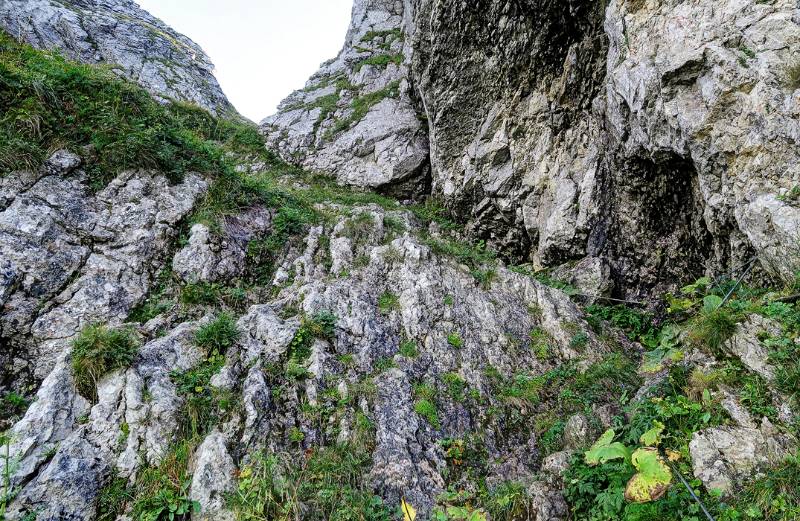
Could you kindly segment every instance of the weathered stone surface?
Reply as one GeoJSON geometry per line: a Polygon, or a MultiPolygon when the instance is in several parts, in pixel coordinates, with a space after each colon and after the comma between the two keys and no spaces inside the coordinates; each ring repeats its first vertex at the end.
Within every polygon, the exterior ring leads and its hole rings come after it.
{"type": "Polygon", "coordinates": [[[197,450],[196,459],[190,493],[190,497],[200,504],[200,514],[192,517],[201,521],[232,521],[234,517],[233,513],[225,509],[227,496],[236,490],[236,486],[234,474],[236,468],[226,446],[226,441],[223,435],[217,431],[213,431],[206,438],[197,450]]]}
{"type": "Polygon", "coordinates": [[[769,352],[759,339],[760,334],[765,334],[778,337],[781,333],[780,325],[769,319],[756,315],[750,315],[746,321],[738,325],[736,331],[732,337],[725,342],[723,349],[732,355],[740,359],[744,366],[760,375],[768,381],[773,381],[775,374],[775,370],[768,360],[769,352]]]}
{"type": "Polygon", "coordinates": [[[410,55],[411,8],[408,1],[382,0],[359,0],[354,3],[352,19],[344,47],[338,56],[325,64],[308,82],[305,88],[294,93],[281,103],[278,113],[264,120],[261,125],[268,142],[285,159],[310,169],[328,173],[344,184],[373,188],[406,196],[419,195],[425,191],[429,173],[427,136],[411,98],[412,94],[408,78],[408,63],[410,55]]]}
{"type": "Polygon", "coordinates": [[[760,428],[746,427],[717,427],[703,430],[694,434],[689,446],[695,476],[710,490],[717,489],[724,493],[730,492],[738,480],[752,475],[754,471],[781,463],[791,452],[793,443],[787,435],[778,432],[764,417],[760,428]]]}
{"type": "Polygon", "coordinates": [[[140,84],[157,97],[192,102],[214,113],[234,115],[235,111],[225,96],[213,74],[213,65],[200,47],[184,35],[178,33],[139,7],[133,0],[4,0],[0,5],[0,28],[38,48],[58,50],[70,59],[91,64],[112,64],[115,70],[140,84]]]}
{"type": "Polygon", "coordinates": [[[594,441],[593,433],[588,420],[583,414],[575,414],[567,419],[564,429],[564,442],[565,448],[576,450],[587,447],[594,441]]]}
{"type": "Polygon", "coordinates": [[[173,257],[172,270],[187,283],[208,282],[218,282],[238,278],[244,273],[248,242],[263,233],[270,227],[272,216],[270,212],[258,208],[239,216],[228,218],[223,225],[222,233],[212,233],[205,224],[196,224],[192,227],[188,244],[173,257]]]}
{"type": "Polygon", "coordinates": [[[69,339],[87,325],[99,321],[118,324],[125,320],[130,310],[144,298],[154,276],[163,266],[163,257],[177,233],[177,225],[192,209],[206,189],[206,183],[196,175],[187,175],[183,182],[172,186],[164,176],[148,172],[125,171],[95,195],[90,192],[85,172],[76,169],[80,159],[64,151],[55,154],[36,175],[22,174],[23,183],[12,181],[16,176],[4,177],[0,189],[6,204],[0,211],[0,263],[7,273],[13,274],[3,292],[5,301],[0,321],[0,337],[11,338],[13,342],[31,344],[25,356],[38,380],[44,378],[67,347],[69,339]]]}

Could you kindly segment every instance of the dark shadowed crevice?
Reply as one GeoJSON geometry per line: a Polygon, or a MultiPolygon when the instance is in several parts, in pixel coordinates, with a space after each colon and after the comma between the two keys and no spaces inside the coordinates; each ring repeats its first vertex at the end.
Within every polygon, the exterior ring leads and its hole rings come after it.
{"type": "Polygon", "coordinates": [[[697,172],[691,159],[671,154],[658,161],[640,158],[627,159],[613,169],[606,180],[605,192],[607,196],[604,222],[594,230],[588,247],[609,261],[618,296],[628,297],[645,295],[669,289],[677,283],[692,281],[704,275],[714,255],[714,239],[703,218],[704,203],[699,188],[697,172]]]}

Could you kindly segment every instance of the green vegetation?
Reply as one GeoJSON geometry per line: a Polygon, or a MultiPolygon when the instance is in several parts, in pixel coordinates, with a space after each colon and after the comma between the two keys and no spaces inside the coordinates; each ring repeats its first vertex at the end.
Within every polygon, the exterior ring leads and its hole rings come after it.
{"type": "Polygon", "coordinates": [[[433,252],[440,255],[451,257],[470,268],[472,275],[481,286],[488,288],[496,275],[495,269],[496,265],[496,254],[487,248],[484,242],[480,242],[475,245],[465,242],[458,241],[451,239],[429,237],[424,239],[425,244],[430,247],[433,252]]]}
{"type": "Polygon", "coordinates": [[[456,402],[461,402],[465,400],[465,390],[467,386],[465,381],[457,372],[449,372],[442,375],[442,382],[445,384],[449,397],[456,402]]]}
{"type": "Polygon", "coordinates": [[[238,340],[240,333],[236,324],[234,317],[227,313],[222,313],[212,321],[200,327],[195,336],[195,343],[209,353],[223,354],[238,340]]]}
{"type": "MultiPolygon", "coordinates": [[[[794,185],[786,194],[778,195],[778,200],[786,203],[793,204],[797,203],[800,199],[800,185],[794,185]]],[[[798,67],[798,75],[800,75],[800,64],[798,67]]],[[[800,77],[798,77],[798,85],[800,88],[800,77]]]]}
{"type": "Polygon", "coordinates": [[[502,482],[490,487],[487,483],[490,468],[489,455],[482,434],[472,433],[460,438],[446,438],[441,440],[440,444],[445,454],[447,468],[443,475],[447,481],[447,488],[437,499],[431,518],[436,521],[484,521],[488,519],[503,521],[509,521],[535,518],[534,501],[528,496],[524,484],[508,481],[502,482]]]}
{"type": "Polygon", "coordinates": [[[396,28],[394,29],[377,31],[371,30],[364,35],[361,40],[362,43],[370,43],[379,38],[383,39],[383,42],[379,44],[379,48],[383,50],[389,50],[393,42],[397,40],[404,40],[404,35],[401,28],[396,28]]]}
{"type": "Polygon", "coordinates": [[[148,467],[144,469],[138,478],[132,508],[132,518],[138,521],[188,521],[193,513],[200,513],[200,504],[189,499],[189,490],[191,483],[191,477],[189,473],[189,463],[196,444],[194,441],[182,441],[173,446],[157,467],[148,467]]]}
{"type": "Polygon", "coordinates": [[[96,516],[97,521],[115,521],[120,516],[124,514],[126,505],[134,499],[134,497],[128,487],[128,480],[114,475],[113,474],[107,485],[99,492],[96,504],[96,516]]]}
{"type": "Polygon", "coordinates": [[[382,357],[375,362],[374,373],[377,374],[387,371],[388,369],[395,368],[396,364],[392,357],[382,357]]]}
{"type": "Polygon", "coordinates": [[[417,344],[412,340],[405,339],[401,342],[399,348],[399,353],[403,356],[409,358],[413,358],[417,357],[419,353],[417,348],[417,344]]]}
{"type": "Polygon", "coordinates": [[[97,384],[102,376],[112,371],[127,367],[133,362],[138,350],[138,342],[131,330],[110,328],[102,325],[92,325],[83,329],[73,342],[72,347],[72,369],[76,387],[80,394],[93,402],[97,400],[97,384]]]}
{"type": "Polygon", "coordinates": [[[387,67],[391,63],[398,65],[402,64],[405,56],[401,53],[396,54],[379,54],[371,56],[359,62],[355,67],[355,71],[358,72],[365,66],[371,66],[383,69],[387,67]]]}
{"type": "Polygon", "coordinates": [[[225,358],[223,354],[215,352],[209,354],[198,366],[190,370],[184,371],[175,370],[170,373],[170,377],[175,384],[177,392],[184,400],[179,417],[182,422],[181,430],[184,438],[190,438],[207,433],[233,405],[230,397],[227,392],[216,388],[210,384],[211,378],[221,370],[225,363],[225,358]]]}
{"type": "Polygon", "coordinates": [[[8,423],[24,414],[31,402],[28,398],[14,391],[9,391],[0,398],[0,433],[4,430],[8,423]]]}
{"type": "Polygon", "coordinates": [[[286,367],[286,376],[292,381],[305,378],[307,374],[305,363],[312,353],[312,348],[315,338],[332,341],[335,337],[335,325],[338,317],[327,311],[322,311],[310,317],[303,318],[301,325],[295,334],[288,348],[288,357],[286,367]]]}
{"type": "Polygon", "coordinates": [[[437,408],[435,404],[435,400],[436,390],[432,385],[424,383],[414,384],[413,388],[415,399],[415,412],[429,423],[433,428],[438,429],[440,425],[437,408]]]}
{"type": "Polygon", "coordinates": [[[540,327],[536,327],[529,332],[530,346],[531,349],[539,360],[543,361],[550,358],[552,349],[552,337],[540,327]]]}
{"type": "Polygon", "coordinates": [[[742,519],[736,516],[740,512],[747,516],[743,519],[755,519],[769,521],[787,521],[800,519],[800,456],[796,455],[790,457],[782,464],[765,472],[763,476],[744,486],[737,494],[733,502],[735,507],[727,511],[722,519],[742,519]]]}
{"type": "Polygon", "coordinates": [[[354,426],[353,443],[308,448],[304,455],[260,452],[249,455],[238,477],[238,488],[230,499],[230,506],[234,509],[237,519],[252,521],[292,521],[296,519],[354,521],[391,521],[394,512],[378,497],[374,495],[366,477],[372,463],[372,451],[374,447],[374,428],[366,415],[358,412],[354,426]]]}
{"type": "Polygon", "coordinates": [[[324,137],[329,140],[338,133],[347,130],[362,120],[373,106],[385,99],[398,97],[400,84],[397,80],[377,91],[356,97],[351,103],[350,108],[351,113],[347,117],[337,120],[333,126],[326,133],[324,137]]]}
{"type": "Polygon", "coordinates": [[[400,307],[399,298],[394,294],[388,291],[386,291],[380,295],[378,302],[378,308],[382,314],[388,314],[394,311],[399,311],[400,307]]]}
{"type": "Polygon", "coordinates": [[[648,347],[654,347],[657,343],[657,331],[653,324],[653,318],[649,315],[622,305],[609,306],[594,304],[586,307],[589,323],[596,332],[600,333],[602,329],[602,321],[609,322],[612,326],[625,332],[629,339],[637,341],[648,347]]]}
{"type": "MultiPolygon", "coordinates": [[[[658,397],[629,407],[630,421],[619,425],[619,435],[610,430],[586,455],[575,455],[564,482],[568,484],[565,494],[576,518],[621,520],[634,519],[648,520],[669,519],[698,519],[699,507],[684,488],[679,486],[647,488],[635,488],[637,482],[656,483],[663,479],[663,464],[655,462],[648,468],[631,456],[638,452],[642,457],[653,458],[653,451],[633,451],[637,445],[659,446],[684,476],[691,475],[691,464],[688,458],[688,444],[693,433],[700,429],[722,423],[727,419],[718,405],[708,400],[697,402],[686,397],[682,392],[689,380],[685,369],[673,368],[668,380],[652,394],[658,397]],[[628,490],[629,495],[649,490],[646,502],[626,502],[626,488],[631,480],[644,467],[655,475],[646,474],[634,481],[633,490],[628,490]]],[[[714,500],[710,495],[704,495],[704,502],[714,500]]],[[[693,488],[700,484],[693,480],[693,488]]]]}
{"type": "Polygon", "coordinates": [[[56,53],[39,51],[18,43],[4,33],[0,34],[0,98],[0,170],[36,169],[55,145],[76,151],[87,145],[93,146],[92,161],[85,166],[94,187],[102,187],[121,170],[129,168],[151,168],[163,171],[174,181],[178,181],[188,171],[213,173],[220,169],[221,155],[207,140],[227,142],[236,147],[250,147],[254,141],[253,133],[242,124],[213,119],[200,109],[181,103],[159,104],[146,91],[130,82],[120,79],[109,69],[77,64],[66,60],[56,53]]]}
{"type": "Polygon", "coordinates": [[[447,341],[449,345],[458,349],[462,348],[464,343],[463,340],[458,332],[452,332],[447,335],[447,341]]]}
{"type": "Polygon", "coordinates": [[[180,301],[183,305],[188,306],[204,305],[205,306],[217,306],[226,305],[234,309],[240,309],[245,299],[245,291],[239,287],[224,286],[217,283],[198,282],[184,285],[180,290],[180,301]]]}
{"type": "Polygon", "coordinates": [[[154,282],[154,286],[145,300],[131,311],[128,317],[128,321],[143,324],[159,315],[172,309],[176,302],[168,296],[171,278],[171,270],[168,268],[161,271],[154,282]]]}

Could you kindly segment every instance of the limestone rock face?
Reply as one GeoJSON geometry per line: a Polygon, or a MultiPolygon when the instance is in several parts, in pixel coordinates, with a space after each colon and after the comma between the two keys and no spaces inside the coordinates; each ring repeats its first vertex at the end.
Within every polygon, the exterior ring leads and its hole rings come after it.
{"type": "Polygon", "coordinates": [[[420,195],[427,190],[429,170],[428,159],[428,141],[419,112],[412,100],[413,93],[408,79],[411,50],[411,8],[409,0],[357,0],[354,4],[351,24],[342,50],[336,58],[328,62],[308,81],[305,88],[294,93],[281,103],[278,113],[265,119],[260,125],[268,142],[285,160],[335,176],[341,183],[377,189],[405,196],[420,195]]]}
{"type": "Polygon", "coordinates": [[[737,481],[750,476],[759,470],[767,470],[769,466],[781,463],[792,451],[793,443],[787,435],[778,433],[765,417],[760,428],[746,427],[725,427],[711,428],[695,433],[689,446],[695,477],[701,480],[708,490],[717,489],[724,493],[731,492],[737,481]]]}
{"type": "Polygon", "coordinates": [[[216,114],[236,114],[234,109],[222,91],[213,73],[214,68],[209,58],[198,45],[148,13],[131,0],[4,0],[0,5],[0,28],[38,48],[58,50],[70,59],[91,64],[110,64],[119,73],[137,82],[158,98],[167,98],[194,103],[216,114]]]}
{"type": "Polygon", "coordinates": [[[177,233],[177,223],[193,209],[195,201],[206,191],[206,182],[194,175],[188,175],[182,183],[172,186],[165,177],[149,172],[124,172],[96,194],[90,191],[87,176],[80,168],[80,158],[68,152],[59,150],[36,172],[22,172],[0,178],[0,265],[5,275],[0,279],[3,311],[0,315],[0,337],[8,340],[10,348],[0,353],[6,365],[16,368],[7,377],[26,374],[40,380],[47,376],[71,338],[85,326],[98,321],[121,324],[135,305],[144,298],[156,273],[162,268],[164,254],[177,233]]]}
{"type": "MultiPolygon", "coordinates": [[[[226,352],[225,365],[211,382],[218,390],[230,393],[242,404],[233,417],[206,435],[193,457],[191,497],[202,505],[200,519],[225,519],[228,515],[223,499],[234,487],[234,462],[258,449],[285,450],[290,430],[304,433],[304,448],[331,441],[328,427],[321,428],[301,405],[321,404],[334,391],[353,405],[337,408],[329,423],[336,426],[337,442],[358,442],[353,414],[366,413],[375,426],[374,448],[366,480],[391,506],[404,497],[426,516],[445,484],[441,440],[484,429],[495,482],[513,479],[526,482],[541,519],[563,519],[567,511],[558,486],[533,480],[540,463],[535,433],[531,429],[505,430],[501,419],[476,416],[472,407],[483,407],[498,400],[489,393],[494,378],[508,378],[521,373],[539,374],[570,360],[598,361],[608,350],[589,329],[577,307],[562,293],[500,266],[490,286],[479,285],[467,269],[448,258],[440,256],[418,238],[418,224],[410,212],[363,205],[326,228],[312,227],[303,241],[276,260],[275,295],[267,303],[250,306],[238,321],[239,341],[226,352]],[[284,362],[301,321],[291,310],[309,318],[324,310],[337,316],[333,338],[315,341],[305,365],[306,379],[286,386],[277,394],[275,376],[264,369],[284,362]],[[442,400],[437,421],[419,416],[415,407],[419,399],[413,386],[426,381],[446,397],[445,374],[482,395],[468,408],[465,395],[456,401],[442,400]],[[531,329],[544,330],[551,344],[549,359],[541,360],[524,343],[531,329]],[[397,298],[397,307],[381,309],[377,298],[388,292],[397,298]],[[399,354],[399,343],[414,338],[415,356],[399,354]],[[357,390],[367,378],[374,382],[374,396],[357,390]],[[579,346],[572,340],[577,327],[588,332],[579,346]],[[295,275],[287,281],[282,278],[285,271],[295,275]],[[404,223],[405,232],[398,232],[397,222],[404,223]],[[484,368],[494,367],[493,377],[484,368]]],[[[180,322],[145,343],[131,367],[108,375],[99,382],[97,404],[90,404],[75,392],[66,353],[59,360],[41,386],[38,398],[12,430],[11,456],[20,462],[13,481],[21,487],[11,510],[15,516],[37,509],[53,518],[92,519],[92,504],[113,471],[132,480],[145,465],[157,465],[178,433],[184,403],[171,374],[196,368],[205,358],[194,342],[195,334],[211,317],[180,322]],[[56,480],[64,498],[75,498],[52,507],[46,502],[56,480]]]]}
{"type": "Polygon", "coordinates": [[[798,90],[787,74],[798,51],[797,5],[789,0],[767,4],[754,1],[730,1],[710,7],[706,2],[610,2],[606,9],[581,2],[510,2],[499,0],[473,6],[464,3],[416,1],[413,79],[427,114],[430,134],[433,190],[461,215],[469,215],[475,235],[545,267],[588,255],[608,258],[612,277],[620,292],[657,287],[669,279],[736,264],[755,252],[774,274],[788,275],[797,264],[797,255],[779,255],[779,245],[792,244],[800,218],[796,208],[778,198],[798,182],[798,90]]]}

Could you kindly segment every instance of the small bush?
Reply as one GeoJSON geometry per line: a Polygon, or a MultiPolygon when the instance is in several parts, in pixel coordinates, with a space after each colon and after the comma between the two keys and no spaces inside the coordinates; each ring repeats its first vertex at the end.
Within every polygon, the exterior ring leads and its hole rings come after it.
{"type": "Polygon", "coordinates": [[[72,367],[76,388],[81,395],[92,401],[97,401],[97,384],[101,377],[109,372],[129,366],[135,358],[138,348],[138,343],[134,335],[130,330],[109,328],[102,325],[93,325],[84,329],[73,342],[72,349],[72,367]]]}
{"type": "Polygon", "coordinates": [[[707,348],[713,353],[718,353],[723,343],[727,340],[735,333],[737,325],[736,319],[730,310],[724,308],[714,309],[715,310],[704,311],[697,315],[691,322],[688,335],[690,341],[698,346],[707,348]]]}

